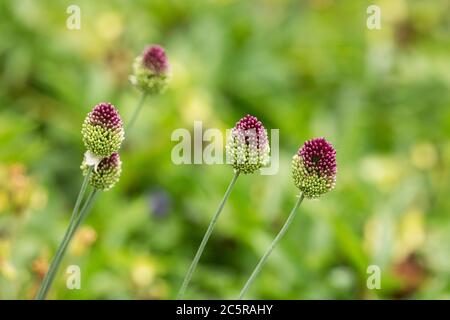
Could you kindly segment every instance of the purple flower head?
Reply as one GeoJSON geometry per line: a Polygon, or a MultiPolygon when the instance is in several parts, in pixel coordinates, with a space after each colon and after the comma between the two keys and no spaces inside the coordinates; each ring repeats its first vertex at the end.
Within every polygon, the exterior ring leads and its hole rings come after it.
{"type": "Polygon", "coordinates": [[[148,68],[154,72],[160,74],[166,72],[168,68],[168,61],[166,56],[165,51],[161,46],[157,45],[148,46],[144,51],[142,55],[143,59],[143,64],[148,68]]]}
{"type": "Polygon", "coordinates": [[[261,122],[256,117],[248,115],[238,121],[232,130],[227,143],[227,162],[232,164],[235,171],[248,174],[254,172],[262,167],[268,165],[270,149],[266,130],[261,122]]]}
{"type": "Polygon", "coordinates": [[[109,103],[98,103],[89,115],[89,120],[92,125],[99,125],[105,127],[109,129],[115,129],[122,128],[123,124],[119,114],[115,107],[109,103]]]}
{"type": "Polygon", "coordinates": [[[292,160],[292,173],[295,186],[296,185],[306,198],[316,198],[324,194],[333,189],[335,185],[337,168],[336,163],[336,152],[332,145],[323,138],[316,138],[308,141],[307,140],[294,156],[292,160]]]}
{"type": "Polygon", "coordinates": [[[170,64],[169,63],[164,49],[158,45],[150,45],[138,56],[137,56],[133,64],[133,73],[130,77],[131,83],[139,89],[148,94],[153,95],[164,92],[168,86],[171,76],[170,64]]]}
{"type": "Polygon", "coordinates": [[[304,143],[303,147],[299,149],[298,154],[303,160],[305,166],[307,170],[311,173],[317,173],[321,176],[326,176],[330,177],[336,175],[336,152],[332,145],[323,138],[314,138],[304,143]]]}
{"type": "MultiPolygon", "coordinates": [[[[122,165],[119,154],[115,152],[108,157],[103,158],[100,162],[95,170],[93,170],[89,178],[90,185],[95,188],[99,190],[105,191],[110,189],[119,181],[121,173],[121,165],[122,165]]],[[[84,160],[81,166],[83,172],[83,176],[87,174],[89,167],[84,160]]]]}
{"type": "Polygon", "coordinates": [[[113,153],[118,151],[124,138],[124,130],[122,121],[118,112],[112,104],[108,103],[98,103],[86,117],[82,127],[82,137],[87,150],[91,152],[94,155],[100,158],[108,157],[113,153]]]}
{"type": "MultiPolygon", "coordinates": [[[[115,184],[119,181],[122,170],[122,161],[121,163],[119,153],[115,152],[110,156],[102,159],[95,170],[93,170],[89,178],[90,185],[96,189],[104,191],[111,189],[115,184]]],[[[83,171],[83,175],[87,174],[89,168],[85,160],[81,165],[81,170],[83,171]]]]}

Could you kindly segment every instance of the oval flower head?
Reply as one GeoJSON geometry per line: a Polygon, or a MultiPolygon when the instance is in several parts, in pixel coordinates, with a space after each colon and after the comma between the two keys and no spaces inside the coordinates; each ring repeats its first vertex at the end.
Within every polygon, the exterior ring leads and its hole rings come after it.
{"type": "MultiPolygon", "coordinates": [[[[82,127],[82,133],[83,141],[87,149],[90,156],[97,159],[97,163],[103,158],[108,157],[113,153],[118,151],[124,138],[124,130],[121,118],[115,107],[109,103],[99,103],[87,116],[82,127]]],[[[89,164],[93,164],[90,161],[89,164]]]]}
{"type": "Polygon", "coordinates": [[[264,166],[268,165],[269,159],[270,147],[268,141],[267,132],[263,125],[255,116],[247,115],[237,122],[235,127],[231,131],[226,148],[227,154],[227,162],[231,164],[235,170],[235,171],[247,174],[252,173],[264,166]]]}
{"type": "Polygon", "coordinates": [[[292,162],[292,172],[295,185],[303,193],[306,198],[316,198],[334,188],[336,179],[337,166],[336,165],[336,152],[332,145],[323,138],[316,138],[305,142],[296,155],[294,155],[292,162]]]}
{"type": "Polygon", "coordinates": [[[170,66],[164,50],[161,46],[155,45],[151,45],[145,49],[143,53],[136,58],[133,64],[133,74],[130,78],[131,83],[141,90],[150,94],[157,94],[162,92],[167,88],[170,77],[170,66]]]}
{"type": "MultiPolygon", "coordinates": [[[[106,191],[112,188],[119,180],[121,172],[121,168],[122,162],[121,162],[119,154],[116,152],[110,156],[102,159],[95,170],[93,170],[89,178],[89,182],[91,186],[97,189],[102,191],[106,191]]],[[[89,167],[85,159],[80,167],[84,175],[88,174],[89,167]]]]}

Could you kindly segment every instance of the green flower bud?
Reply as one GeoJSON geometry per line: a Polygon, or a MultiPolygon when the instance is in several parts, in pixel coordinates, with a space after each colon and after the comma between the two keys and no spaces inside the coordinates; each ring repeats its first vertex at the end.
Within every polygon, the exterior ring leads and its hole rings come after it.
{"type": "Polygon", "coordinates": [[[131,83],[143,91],[151,95],[161,93],[167,88],[170,78],[170,67],[164,49],[156,44],[145,49],[143,53],[136,58],[133,64],[133,74],[130,78],[131,83]]]}
{"type": "Polygon", "coordinates": [[[84,122],[82,128],[82,135],[85,146],[92,154],[100,158],[108,157],[113,153],[118,151],[124,138],[124,131],[122,121],[118,112],[112,104],[108,103],[100,103],[94,107],[93,111],[89,113],[84,122]]]}
{"type": "Polygon", "coordinates": [[[267,133],[263,125],[255,116],[247,115],[239,121],[232,130],[226,147],[227,157],[227,162],[231,163],[235,171],[242,173],[249,174],[254,172],[262,167],[267,165],[269,161],[269,157],[270,147],[268,142],[267,133]]]}
{"type": "MultiPolygon", "coordinates": [[[[99,190],[106,191],[112,188],[119,180],[121,172],[121,166],[122,164],[118,153],[114,153],[109,157],[105,158],[101,160],[97,167],[93,170],[89,178],[89,184],[93,187],[99,190]]],[[[86,175],[89,169],[89,165],[88,165],[85,159],[80,167],[84,175],[86,175]]]]}

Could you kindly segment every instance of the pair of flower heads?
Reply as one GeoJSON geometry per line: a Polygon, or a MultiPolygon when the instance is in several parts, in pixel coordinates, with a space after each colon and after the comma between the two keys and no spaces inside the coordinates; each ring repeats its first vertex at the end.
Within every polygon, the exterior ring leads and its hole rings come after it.
{"type": "MultiPolygon", "coordinates": [[[[267,132],[262,123],[255,116],[247,115],[238,121],[229,135],[226,148],[227,160],[234,168],[234,176],[230,183],[218,208],[212,218],[200,245],[188,270],[178,294],[177,299],[183,299],[190,281],[221,212],[240,174],[251,174],[268,164],[270,150],[267,132]]],[[[258,263],[239,295],[239,299],[242,299],[274,248],[286,231],[294,217],[296,210],[305,198],[316,198],[334,188],[336,180],[336,152],[332,145],[323,138],[316,138],[305,142],[292,159],[292,174],[295,186],[299,189],[300,194],[292,211],[282,228],[258,263]]]]}
{"type": "MultiPolygon", "coordinates": [[[[336,177],[336,152],[331,144],[323,138],[316,138],[305,142],[292,159],[292,173],[295,186],[308,198],[316,198],[334,188],[336,177]]],[[[227,151],[227,156],[236,172],[248,174],[252,173],[264,166],[268,164],[270,149],[266,130],[261,122],[255,117],[251,115],[247,115],[237,122],[232,131],[226,147],[227,151]]]]}
{"type": "MultiPolygon", "coordinates": [[[[36,298],[40,300],[45,298],[52,284],[59,266],[66,250],[77,229],[88,215],[96,198],[98,191],[105,191],[111,189],[119,180],[121,172],[121,162],[119,152],[125,136],[124,124],[117,109],[110,103],[98,103],[84,120],[82,127],[82,139],[87,150],[84,157],[81,167],[84,176],[84,180],[82,184],[75,203],[69,225],[37,293],[36,298]],[[89,183],[93,188],[85,199],[86,188],[89,183]]],[[[129,81],[142,92],[142,96],[127,127],[129,129],[137,117],[146,97],[163,92],[166,88],[170,79],[170,67],[164,49],[157,45],[148,46],[135,60],[133,64],[133,73],[129,81]]]]}
{"type": "MultiPolygon", "coordinates": [[[[104,191],[111,189],[118,181],[120,177],[122,164],[120,158],[119,151],[125,136],[124,124],[116,107],[110,103],[98,103],[86,117],[82,126],[82,136],[84,144],[87,150],[81,168],[85,176],[92,166],[93,170],[89,178],[89,182],[94,188],[104,191]]],[[[170,67],[164,49],[157,45],[153,45],[146,48],[142,54],[137,56],[133,64],[133,73],[130,77],[131,83],[139,89],[146,95],[154,95],[163,92],[167,87],[171,76],[170,67]]]]}

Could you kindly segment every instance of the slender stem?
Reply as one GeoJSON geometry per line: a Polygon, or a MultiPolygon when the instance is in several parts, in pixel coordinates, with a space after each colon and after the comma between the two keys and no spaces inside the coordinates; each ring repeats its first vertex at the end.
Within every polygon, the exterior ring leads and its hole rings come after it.
{"type": "Polygon", "coordinates": [[[77,214],[86,190],[87,188],[88,182],[94,168],[94,166],[90,166],[86,175],[85,176],[81,187],[72,213],[72,217],[73,217],[77,214]]]}
{"type": "Polygon", "coordinates": [[[69,224],[69,226],[57,251],[48,271],[45,276],[37,295],[36,299],[43,299],[48,288],[53,278],[59,263],[57,261],[63,253],[63,249],[62,244],[66,242],[70,234],[71,229],[74,225],[78,214],[79,209],[87,187],[89,179],[93,169],[93,166],[91,166],[85,176],[83,181],[74,206],[69,224]]]}
{"type": "Polygon", "coordinates": [[[74,234],[74,233],[78,227],[82,224],[88,215],[99,193],[98,194],[99,189],[93,189],[88,197],[84,206],[79,215],[75,225],[74,228],[73,232],[71,234],[71,238],[74,234]]]}
{"type": "Polygon", "coordinates": [[[82,222],[91,208],[95,199],[97,194],[97,190],[93,189],[89,195],[79,214],[76,214],[75,209],[70,222],[69,226],[66,231],[65,235],[60,245],[40,288],[36,297],[37,300],[44,300],[50,288],[62,259],[69,244],[78,227],[82,222]]]}
{"type": "Polygon", "coordinates": [[[221,212],[234,186],[239,175],[239,172],[235,172],[235,173],[228,187],[220,204],[211,220],[207,230],[198,249],[186,275],[178,294],[177,299],[178,300],[182,299],[189,283],[195,270],[199,260],[202,254],[211,234],[221,212]]]}
{"type": "Polygon", "coordinates": [[[130,130],[131,126],[132,127],[138,116],[142,107],[147,96],[148,95],[144,92],[141,97],[131,117],[129,122],[126,126],[126,130],[130,130]]]}
{"type": "MultiPolygon", "coordinates": [[[[78,214],[79,209],[87,187],[89,179],[93,169],[91,165],[85,177],[77,198],[72,214],[69,225],[52,262],[35,299],[44,299],[52,283],[65,252],[70,241],[79,225],[81,224],[91,207],[97,191],[93,190],[86,201],[80,213],[78,214]]],[[[127,129],[131,127],[135,122],[147,96],[146,93],[143,93],[137,105],[127,126],[127,129]]]]}
{"type": "Polygon", "coordinates": [[[284,225],[275,238],[263,256],[260,260],[250,277],[247,281],[239,296],[239,300],[242,300],[244,296],[248,290],[250,286],[266,262],[269,256],[273,250],[276,245],[283,236],[294,218],[297,210],[304,198],[304,194],[301,194],[296,203],[284,225]]]}

